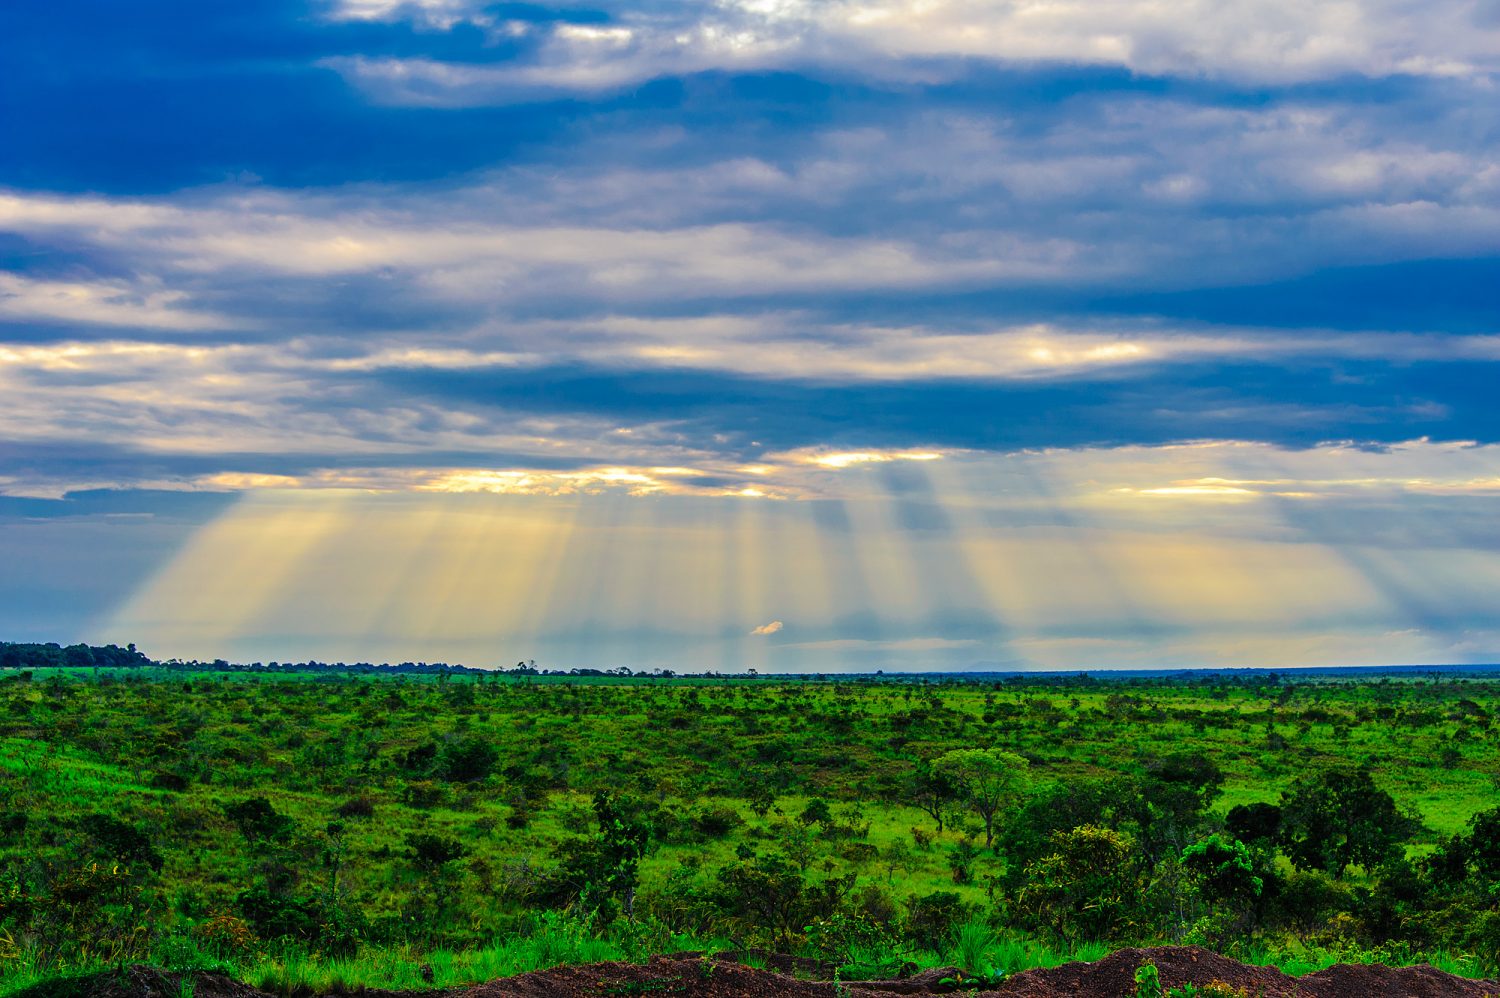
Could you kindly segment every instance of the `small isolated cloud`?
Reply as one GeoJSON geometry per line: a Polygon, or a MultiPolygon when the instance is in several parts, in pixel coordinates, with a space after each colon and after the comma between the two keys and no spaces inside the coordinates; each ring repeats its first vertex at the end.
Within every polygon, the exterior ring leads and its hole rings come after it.
{"type": "Polygon", "coordinates": [[[754,628],[750,633],[752,635],[770,635],[779,632],[783,629],[783,622],[779,620],[774,620],[770,622],[754,628]]]}

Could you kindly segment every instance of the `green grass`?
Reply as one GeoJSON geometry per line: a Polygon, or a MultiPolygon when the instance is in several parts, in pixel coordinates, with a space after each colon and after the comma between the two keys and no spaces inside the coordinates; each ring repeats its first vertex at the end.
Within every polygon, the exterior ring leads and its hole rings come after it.
{"type": "MultiPolygon", "coordinates": [[[[765,855],[784,847],[796,817],[812,798],[861,807],[871,828],[853,844],[814,834],[806,861],[811,876],[854,876],[856,890],[878,887],[895,901],[946,890],[983,913],[993,907],[984,879],[1007,873],[1003,857],[980,856],[972,884],[954,884],[949,851],[977,827],[972,816],[938,835],[931,819],[903,796],[913,764],[955,748],[992,745],[1026,755],[1034,789],[1144,770],[1152,758],[1186,750],[1216,761],[1226,776],[1215,816],[1242,802],[1274,801],[1302,772],[1342,762],[1366,763],[1400,805],[1419,811],[1427,828],[1407,846],[1419,858],[1494,802],[1500,779],[1500,744],[1487,724],[1464,716],[1464,701],[1500,717],[1500,683],[1482,681],[1300,682],[1293,686],[1053,681],[945,685],[534,677],[485,678],[272,676],[149,670],[37,670],[29,683],[0,674],[0,815],[25,814],[27,826],[0,844],[5,870],[33,878],[96,847],[76,826],[81,816],[103,812],[143,831],[165,861],[160,873],[146,876],[156,931],[182,934],[216,912],[235,910],[240,892],[276,864],[288,868],[303,894],[322,888],[329,822],[342,821],[346,851],[339,879],[379,930],[353,961],[326,960],[297,947],[243,966],[268,978],[407,981],[426,962],[438,980],[534,968],[561,940],[526,935],[525,871],[547,868],[560,841],[592,834],[591,797],[599,789],[621,791],[687,818],[707,808],[732,807],[744,821],[722,835],[660,834],[640,868],[643,909],[675,875],[700,892],[744,851],[765,855]],[[432,890],[413,868],[404,841],[417,831],[452,837],[468,850],[442,888],[454,914],[428,938],[401,927],[403,914],[432,890]],[[500,752],[492,773],[470,784],[403,762],[414,749],[480,736],[500,752]],[[274,851],[251,846],[225,814],[225,806],[262,795],[295,824],[294,834],[274,851]],[[777,784],[776,811],[758,819],[744,797],[752,779],[777,784]],[[339,819],[339,807],[354,797],[373,802],[374,817],[339,819]],[[529,822],[512,828],[519,801],[529,793],[529,822]],[[1267,720],[1286,747],[1267,747],[1267,720]]],[[[939,959],[1000,969],[1047,965],[1090,952],[975,924],[939,959]]],[[[7,991],[45,972],[0,949],[0,980],[7,991]]],[[[621,951],[622,942],[574,939],[561,962],[621,951]]],[[[1313,947],[1283,957],[1311,967],[1330,955],[1313,947]]],[[[1437,955],[1454,966],[1477,967],[1468,957],[1437,955]]]]}

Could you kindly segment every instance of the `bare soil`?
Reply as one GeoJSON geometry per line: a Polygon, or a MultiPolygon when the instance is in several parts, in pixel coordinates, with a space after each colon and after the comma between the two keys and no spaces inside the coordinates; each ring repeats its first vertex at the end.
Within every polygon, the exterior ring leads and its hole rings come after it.
{"type": "MultiPolygon", "coordinates": [[[[887,998],[975,993],[953,968],[926,971],[901,980],[836,982],[795,976],[824,968],[810,962],[754,956],[784,971],[755,969],[728,957],[739,954],[672,954],[641,965],[613,963],[560,967],[457,989],[398,992],[362,989],[352,993],[371,998],[754,998],[887,998]]],[[[1297,979],[1272,968],[1245,965],[1194,946],[1121,950],[1095,963],[1076,963],[1019,974],[988,990],[976,993],[983,998],[1134,998],[1134,971],[1148,960],[1157,966],[1163,986],[1222,984],[1253,998],[1500,998],[1500,982],[1463,979],[1426,966],[1393,968],[1377,965],[1339,965],[1297,979]]],[[[15,998],[178,998],[182,993],[182,975],[133,966],[121,974],[103,974],[35,987],[15,998]]],[[[191,974],[194,998],[273,998],[266,993],[218,975],[191,974]]]]}

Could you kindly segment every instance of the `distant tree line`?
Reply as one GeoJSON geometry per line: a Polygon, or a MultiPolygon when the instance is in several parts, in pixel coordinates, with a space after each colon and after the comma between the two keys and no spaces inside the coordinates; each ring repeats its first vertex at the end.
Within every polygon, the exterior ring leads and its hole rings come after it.
{"type": "Polygon", "coordinates": [[[133,643],[123,648],[113,644],[102,646],[79,644],[64,647],[54,643],[16,643],[0,642],[0,668],[12,669],[61,668],[136,668],[154,665],[153,661],[139,651],[133,643]]]}
{"type": "Polygon", "coordinates": [[[625,666],[608,669],[583,668],[561,669],[538,669],[534,661],[519,661],[514,669],[486,669],[442,662],[356,663],[318,661],[284,662],[279,661],[240,663],[219,659],[208,661],[177,659],[155,660],[138,651],[134,642],[123,648],[116,645],[95,646],[82,643],[66,646],[55,643],[22,643],[0,642],[0,669],[111,668],[137,668],[152,667],[197,672],[400,674],[438,675],[442,674],[544,676],[675,678],[678,674],[672,670],[662,669],[637,671],[625,666]]]}

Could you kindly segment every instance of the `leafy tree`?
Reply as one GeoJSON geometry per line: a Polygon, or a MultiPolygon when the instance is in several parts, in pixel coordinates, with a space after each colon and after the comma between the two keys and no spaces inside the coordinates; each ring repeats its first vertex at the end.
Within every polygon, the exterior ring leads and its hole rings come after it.
{"type": "Polygon", "coordinates": [[[973,915],[973,907],[963,902],[957,893],[940,891],[918,897],[914,896],[907,900],[905,926],[908,935],[919,947],[940,952],[949,944],[956,929],[973,915]]]}
{"type": "Polygon", "coordinates": [[[954,883],[962,885],[973,881],[973,865],[979,855],[979,851],[967,839],[956,844],[950,852],[949,857],[949,865],[954,883]]]}
{"type": "Polygon", "coordinates": [[[1281,838],[1282,809],[1273,803],[1259,802],[1246,805],[1237,805],[1229,810],[1225,820],[1226,827],[1232,836],[1250,845],[1272,845],[1281,838]]]}
{"type": "Polygon", "coordinates": [[[1329,769],[1299,778],[1282,797],[1282,845],[1289,859],[1300,869],[1328,871],[1340,879],[1350,864],[1357,864],[1370,871],[1401,853],[1401,844],[1415,832],[1419,822],[1399,812],[1392,797],[1376,786],[1368,767],[1329,769]]]}
{"type": "Polygon", "coordinates": [[[1426,866],[1436,881],[1456,884],[1472,879],[1484,884],[1500,884],[1500,806],[1477,814],[1470,820],[1467,833],[1460,833],[1445,840],[1427,861],[1426,866]]]}
{"type": "Polygon", "coordinates": [[[1119,823],[1120,789],[1115,780],[1077,780],[1049,787],[1023,800],[997,836],[1007,858],[1010,872],[1007,879],[1019,887],[1022,871],[1026,865],[1046,855],[1052,835],[1086,825],[1113,827],[1119,823]]]}
{"type": "Polygon", "coordinates": [[[1234,903],[1260,897],[1265,883],[1256,873],[1250,850],[1240,841],[1216,833],[1186,848],[1181,857],[1183,866],[1199,878],[1206,896],[1213,900],[1234,903]]]}
{"type": "Polygon", "coordinates": [[[1012,800],[1024,784],[1027,761],[1016,754],[993,748],[989,749],[961,749],[948,752],[934,761],[933,768],[942,773],[959,789],[960,796],[984,822],[986,848],[993,847],[996,817],[1001,808],[1012,800]]]}
{"type": "Polygon", "coordinates": [[[765,857],[755,857],[723,868],[718,871],[712,896],[716,906],[736,920],[747,933],[767,932],[779,947],[789,950],[799,931],[810,920],[804,917],[806,882],[801,871],[784,856],[777,854],[765,857]]]}
{"type": "Polygon", "coordinates": [[[589,915],[605,923],[611,922],[622,908],[627,917],[633,917],[639,863],[645,854],[651,838],[651,828],[638,814],[631,802],[600,791],[593,800],[597,832],[592,837],[567,839],[559,843],[553,853],[559,865],[540,885],[536,897],[539,902],[555,906],[582,905],[589,915]]]}
{"type": "Polygon", "coordinates": [[[774,789],[767,781],[757,778],[748,780],[744,792],[744,797],[751,810],[758,818],[763,819],[771,810],[775,806],[777,797],[774,789]]]}
{"type": "Polygon", "coordinates": [[[1492,884],[1500,884],[1500,806],[1477,814],[1470,820],[1467,841],[1469,863],[1475,874],[1480,880],[1492,884]]]}
{"type": "Polygon", "coordinates": [[[611,894],[621,898],[627,918],[633,919],[635,897],[639,876],[639,863],[646,853],[650,838],[650,828],[648,824],[632,816],[620,800],[610,794],[602,792],[595,794],[593,805],[598,826],[601,885],[611,894]]]}
{"type": "Polygon", "coordinates": [[[813,824],[822,824],[825,828],[833,822],[833,816],[829,804],[821,798],[813,798],[807,804],[803,810],[798,816],[798,822],[805,826],[809,826],[813,824]]]}
{"type": "Polygon", "coordinates": [[[1198,797],[1200,808],[1206,808],[1221,794],[1225,776],[1221,769],[1206,755],[1200,752],[1176,752],[1154,761],[1147,766],[1147,773],[1153,779],[1161,783],[1185,788],[1191,791],[1198,797]]]}
{"type": "Polygon", "coordinates": [[[911,795],[916,805],[933,819],[940,834],[944,829],[945,817],[959,795],[960,789],[955,783],[951,772],[927,762],[919,762],[911,776],[911,795]]]}
{"type": "Polygon", "coordinates": [[[1052,931],[1067,940],[1116,938],[1142,920],[1146,884],[1133,839],[1125,834],[1096,826],[1084,826],[1050,836],[1048,854],[1025,867],[1024,886],[1016,896],[1015,907],[1025,920],[1052,931]]]}

